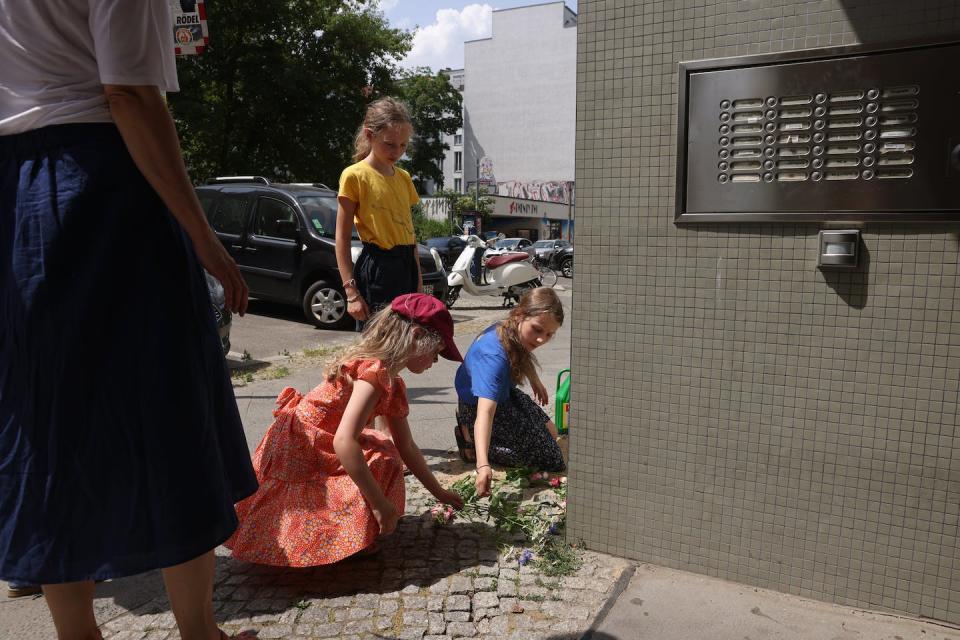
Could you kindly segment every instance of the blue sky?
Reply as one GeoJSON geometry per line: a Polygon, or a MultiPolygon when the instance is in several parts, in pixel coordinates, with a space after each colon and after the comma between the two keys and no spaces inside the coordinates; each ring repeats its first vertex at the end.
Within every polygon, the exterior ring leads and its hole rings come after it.
{"type": "MultiPolygon", "coordinates": [[[[436,71],[444,67],[461,68],[463,64],[463,41],[490,37],[493,10],[543,3],[547,0],[500,0],[481,2],[449,0],[378,0],[392,27],[415,31],[412,51],[401,63],[404,67],[427,66],[436,71]]],[[[577,11],[577,0],[567,0],[566,4],[572,11],[577,11]]]]}

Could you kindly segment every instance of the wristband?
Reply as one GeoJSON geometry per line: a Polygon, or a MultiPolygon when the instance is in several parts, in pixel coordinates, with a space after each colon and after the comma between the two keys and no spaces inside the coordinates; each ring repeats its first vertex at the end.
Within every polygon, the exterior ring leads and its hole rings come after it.
{"type": "Polygon", "coordinates": [[[359,300],[361,297],[358,293],[356,296],[345,298],[349,305],[349,303],[353,303],[359,300]]]}
{"type": "Polygon", "coordinates": [[[478,472],[480,469],[485,467],[490,468],[490,465],[488,464],[483,464],[485,465],[479,465],[476,469],[478,472]]]}
{"type": "Polygon", "coordinates": [[[351,278],[343,282],[343,287],[346,288],[348,287],[357,288],[357,284],[355,279],[351,278]]]}

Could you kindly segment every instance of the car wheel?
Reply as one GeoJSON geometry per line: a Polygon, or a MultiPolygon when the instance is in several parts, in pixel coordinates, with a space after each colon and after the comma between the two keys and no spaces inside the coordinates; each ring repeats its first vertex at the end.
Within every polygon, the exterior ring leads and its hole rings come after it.
{"type": "Polygon", "coordinates": [[[353,322],[353,318],[347,313],[347,302],[343,291],[339,287],[322,280],[316,282],[308,288],[303,298],[303,311],[308,321],[321,329],[341,329],[346,328],[353,322]]]}
{"type": "Polygon", "coordinates": [[[569,257],[564,259],[561,263],[560,268],[562,275],[566,278],[573,278],[573,257],[569,257]]]}
{"type": "Polygon", "coordinates": [[[453,307],[458,298],[461,287],[459,286],[453,286],[448,288],[445,299],[444,301],[448,309],[453,307]]]}

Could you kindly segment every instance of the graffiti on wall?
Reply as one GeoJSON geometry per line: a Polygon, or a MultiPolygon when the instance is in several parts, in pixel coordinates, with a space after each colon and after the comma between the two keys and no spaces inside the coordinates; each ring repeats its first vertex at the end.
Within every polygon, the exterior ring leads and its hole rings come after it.
{"type": "Polygon", "coordinates": [[[574,192],[574,182],[570,181],[508,181],[497,183],[497,195],[515,198],[569,204],[573,202],[574,192]]]}
{"type": "Polygon", "coordinates": [[[444,220],[448,218],[449,208],[449,202],[444,198],[437,198],[423,197],[420,201],[423,211],[427,218],[438,220],[444,220]]]}

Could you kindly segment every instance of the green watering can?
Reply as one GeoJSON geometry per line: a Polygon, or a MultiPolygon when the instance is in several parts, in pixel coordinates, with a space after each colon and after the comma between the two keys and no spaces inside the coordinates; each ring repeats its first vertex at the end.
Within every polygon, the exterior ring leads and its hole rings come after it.
{"type": "Polygon", "coordinates": [[[570,389],[571,371],[569,368],[561,370],[558,374],[557,379],[555,401],[555,424],[560,434],[567,434],[569,427],[570,389]]]}

